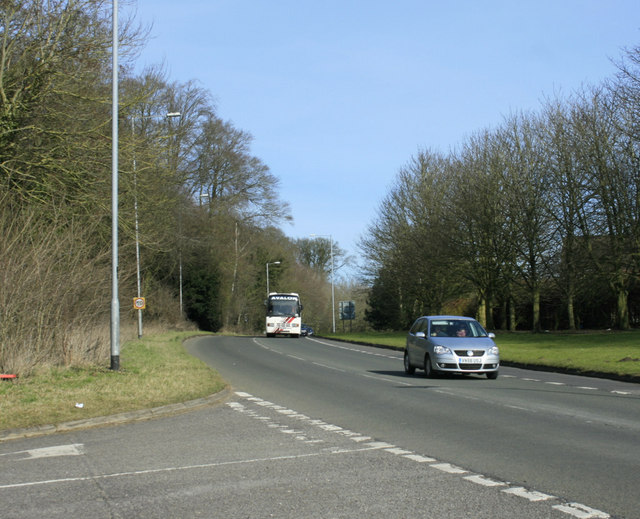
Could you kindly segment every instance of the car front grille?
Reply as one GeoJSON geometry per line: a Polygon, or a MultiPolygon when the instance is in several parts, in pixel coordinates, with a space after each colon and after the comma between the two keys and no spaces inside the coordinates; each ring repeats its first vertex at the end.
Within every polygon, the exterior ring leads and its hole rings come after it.
{"type": "MultiPolygon", "coordinates": [[[[468,352],[469,350],[455,350],[455,354],[460,357],[469,357],[468,352]]],[[[476,357],[482,357],[486,351],[482,350],[470,350],[472,351],[473,351],[473,356],[476,357]]]]}
{"type": "Polygon", "coordinates": [[[482,369],[483,363],[478,363],[480,364],[460,364],[459,366],[460,370],[477,370],[482,369]]]}

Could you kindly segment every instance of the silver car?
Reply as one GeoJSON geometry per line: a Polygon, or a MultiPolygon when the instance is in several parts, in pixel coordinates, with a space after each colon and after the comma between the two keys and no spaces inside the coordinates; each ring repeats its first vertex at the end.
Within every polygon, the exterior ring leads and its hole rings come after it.
{"type": "Polygon", "coordinates": [[[423,316],[416,320],[408,333],[404,355],[404,369],[407,374],[413,374],[416,368],[424,369],[426,377],[430,378],[439,373],[467,373],[485,374],[490,379],[497,379],[499,369],[499,350],[494,341],[495,335],[487,332],[475,319],[457,316],[423,316]]]}

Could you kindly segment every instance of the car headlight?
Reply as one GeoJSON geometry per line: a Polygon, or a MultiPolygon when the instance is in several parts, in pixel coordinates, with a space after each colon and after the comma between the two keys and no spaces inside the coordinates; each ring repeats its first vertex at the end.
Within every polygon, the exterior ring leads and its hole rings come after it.
{"type": "Polygon", "coordinates": [[[487,350],[487,354],[492,355],[499,355],[499,348],[496,346],[495,346],[487,350]]]}
{"type": "Polygon", "coordinates": [[[439,355],[446,354],[452,354],[452,352],[449,348],[442,346],[437,345],[435,346],[434,347],[434,353],[439,355]]]}

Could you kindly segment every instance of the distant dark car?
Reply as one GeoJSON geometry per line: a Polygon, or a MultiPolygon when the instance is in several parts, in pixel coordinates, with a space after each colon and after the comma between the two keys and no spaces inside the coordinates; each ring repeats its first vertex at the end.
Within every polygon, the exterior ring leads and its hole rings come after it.
{"type": "Polygon", "coordinates": [[[475,319],[457,316],[426,316],[418,318],[408,333],[404,357],[404,366],[406,374],[413,374],[416,368],[424,369],[426,377],[432,377],[440,373],[469,373],[484,374],[490,379],[497,379],[499,369],[499,350],[493,340],[495,334],[487,333],[475,319]]]}
{"type": "Polygon", "coordinates": [[[301,335],[304,336],[308,336],[313,335],[314,332],[312,327],[305,324],[302,324],[301,329],[301,335]]]}

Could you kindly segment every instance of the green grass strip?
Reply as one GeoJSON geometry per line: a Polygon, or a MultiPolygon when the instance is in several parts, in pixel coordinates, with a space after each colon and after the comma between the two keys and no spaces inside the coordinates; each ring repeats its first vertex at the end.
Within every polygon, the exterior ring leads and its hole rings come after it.
{"type": "Polygon", "coordinates": [[[226,384],[219,374],[201,361],[188,354],[181,343],[194,332],[173,332],[127,342],[121,347],[120,371],[115,372],[106,367],[66,368],[57,367],[42,369],[29,377],[10,382],[0,382],[0,430],[64,423],[68,421],[104,416],[191,400],[211,395],[223,389],[226,384]]]}
{"type": "MultiPolygon", "coordinates": [[[[495,341],[500,349],[501,361],[521,364],[560,368],[586,373],[599,372],[622,376],[640,377],[640,331],[601,331],[566,333],[545,333],[535,334],[527,332],[505,333],[497,332],[495,341]]],[[[368,332],[362,333],[331,334],[327,337],[368,344],[382,345],[400,349],[404,348],[406,341],[406,332],[368,332]]]]}

